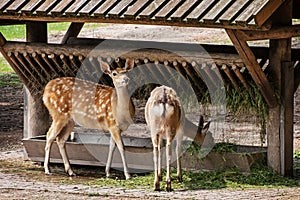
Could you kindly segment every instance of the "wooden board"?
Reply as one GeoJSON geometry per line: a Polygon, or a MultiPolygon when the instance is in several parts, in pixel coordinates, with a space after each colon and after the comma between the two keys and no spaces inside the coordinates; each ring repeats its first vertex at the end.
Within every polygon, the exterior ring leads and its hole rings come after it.
{"type": "Polygon", "coordinates": [[[79,12],[80,15],[89,15],[93,13],[105,0],[92,0],[88,2],[79,12]]]}
{"type": "Polygon", "coordinates": [[[133,3],[134,3],[135,0],[123,0],[114,7],[108,12],[109,17],[116,18],[122,16],[122,14],[126,11],[128,6],[129,6],[133,3]]]}
{"type": "Polygon", "coordinates": [[[29,0],[15,0],[14,2],[9,5],[6,9],[6,10],[8,13],[12,13],[17,14],[18,11],[27,3],[28,3],[29,0]]]}
{"type": "Polygon", "coordinates": [[[45,15],[50,12],[51,9],[58,4],[61,0],[47,0],[38,8],[37,8],[36,12],[41,15],[45,15]]]}
{"type": "Polygon", "coordinates": [[[238,0],[233,4],[231,5],[229,9],[225,11],[225,12],[219,19],[220,22],[224,24],[228,24],[232,22],[238,15],[244,11],[244,9],[249,2],[251,2],[251,0],[238,0]]]}
{"type": "Polygon", "coordinates": [[[204,0],[187,16],[187,20],[188,22],[190,21],[194,21],[198,22],[203,15],[210,10],[210,8],[215,4],[213,3],[217,1],[211,0],[204,0]]]}
{"type": "Polygon", "coordinates": [[[188,1],[184,1],[184,3],[171,15],[171,19],[174,20],[175,20],[179,21],[184,19],[199,3],[199,0],[186,0],[188,1]]]}
{"type": "Polygon", "coordinates": [[[156,14],[168,1],[164,0],[157,0],[155,1],[150,3],[148,7],[142,11],[139,15],[139,18],[144,19],[149,19],[153,17],[155,13],[156,14]]]}
{"type": "Polygon", "coordinates": [[[134,18],[143,10],[152,2],[148,0],[137,0],[134,4],[130,6],[126,12],[124,13],[124,17],[127,18],[133,19],[134,18]]]}
{"type": "Polygon", "coordinates": [[[102,4],[101,5],[98,9],[97,8],[93,14],[96,16],[103,17],[111,10],[109,9],[111,9],[121,1],[115,0],[108,0],[106,1],[102,4]]]}
{"type": "Polygon", "coordinates": [[[264,0],[260,1],[256,0],[254,1],[239,15],[235,21],[240,25],[244,26],[245,25],[252,19],[253,19],[254,16],[253,15],[256,10],[260,8],[262,4],[264,4],[269,0],[264,0]]]}
{"type": "Polygon", "coordinates": [[[56,15],[63,15],[64,11],[71,5],[73,4],[75,0],[64,0],[60,2],[51,10],[51,14],[56,15]]]}
{"type": "Polygon", "coordinates": [[[204,16],[202,20],[207,23],[214,23],[222,13],[224,13],[228,7],[232,2],[232,0],[220,0],[213,8],[209,10],[209,12],[205,15],[204,16]]]}
{"type": "MultiPolygon", "coordinates": [[[[250,167],[256,163],[265,163],[266,149],[258,147],[238,146],[236,153],[219,153],[211,152],[204,158],[199,158],[198,155],[193,155],[189,152],[184,152],[182,156],[182,167],[187,170],[222,170],[230,168],[238,169],[242,172],[250,172],[250,167]]],[[[66,147],[71,164],[101,166],[106,166],[110,136],[101,134],[75,134],[75,142],[67,142],[66,147]]],[[[131,173],[153,171],[153,157],[152,142],[150,138],[122,137],[124,142],[126,159],[129,169],[131,173]]],[[[44,156],[45,136],[39,136],[37,137],[23,140],[24,146],[29,159],[36,162],[44,162],[44,156]]],[[[50,163],[63,163],[56,142],[54,142],[50,156],[50,163]]],[[[112,167],[123,170],[123,166],[120,155],[118,150],[115,150],[113,156],[112,167]]],[[[176,167],[176,161],[174,156],[172,162],[172,166],[176,167]]],[[[165,159],[162,159],[162,167],[165,167],[165,159]]],[[[176,148],[172,148],[172,154],[175,155],[175,149],[176,148]]],[[[166,155],[163,151],[161,155],[166,155]]]]}
{"type": "Polygon", "coordinates": [[[14,0],[10,0],[8,1],[1,1],[0,4],[0,12],[1,12],[7,8],[14,0]]]}
{"type": "Polygon", "coordinates": [[[31,0],[29,3],[24,6],[21,10],[22,13],[32,13],[45,1],[43,0],[31,0]]]}
{"type": "Polygon", "coordinates": [[[76,3],[73,3],[70,7],[69,6],[65,12],[66,15],[76,15],[80,9],[84,7],[87,3],[89,1],[85,0],[76,0],[76,3]]]}
{"type": "Polygon", "coordinates": [[[165,20],[180,6],[181,0],[173,0],[168,2],[167,3],[167,4],[155,14],[155,19],[161,20],[165,20]]]}

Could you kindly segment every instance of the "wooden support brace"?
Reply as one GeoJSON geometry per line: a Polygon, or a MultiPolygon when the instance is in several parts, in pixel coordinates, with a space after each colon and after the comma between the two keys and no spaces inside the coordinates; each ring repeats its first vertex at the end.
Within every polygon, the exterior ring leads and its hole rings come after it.
{"type": "Polygon", "coordinates": [[[299,37],[300,35],[300,25],[292,25],[288,26],[276,26],[267,31],[260,31],[240,30],[236,30],[237,33],[243,40],[248,41],[258,40],[275,39],[282,39],[294,37],[299,37]]]}
{"type": "Polygon", "coordinates": [[[72,22],[68,30],[64,36],[62,40],[61,44],[66,44],[69,38],[72,37],[77,37],[81,30],[84,25],[84,23],[78,23],[72,22]]]}
{"type": "Polygon", "coordinates": [[[270,83],[261,68],[257,61],[255,56],[245,40],[241,39],[238,34],[235,30],[230,30],[226,30],[237,51],[243,60],[250,74],[258,87],[269,107],[273,107],[277,105],[277,100],[273,89],[270,84],[270,83]]]}

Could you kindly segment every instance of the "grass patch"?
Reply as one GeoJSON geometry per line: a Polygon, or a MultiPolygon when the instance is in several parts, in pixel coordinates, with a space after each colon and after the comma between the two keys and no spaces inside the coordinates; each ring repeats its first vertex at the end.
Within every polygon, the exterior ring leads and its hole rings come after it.
{"type": "MultiPolygon", "coordinates": [[[[244,189],[267,188],[292,187],[300,187],[300,182],[296,179],[286,178],[278,175],[273,172],[265,166],[259,165],[255,165],[252,169],[250,174],[245,175],[234,169],[230,170],[223,171],[201,172],[196,173],[185,171],[183,173],[183,182],[178,182],[176,178],[176,172],[174,169],[171,174],[172,178],[172,189],[188,190],[211,189],[221,189],[225,188],[236,189],[244,189]]],[[[124,180],[101,178],[96,179],[86,183],[83,183],[90,186],[103,187],[105,186],[120,187],[128,189],[136,189],[140,188],[147,189],[153,189],[154,174],[152,173],[142,175],[134,175],[131,180],[124,180]]],[[[164,190],[164,181],[161,181],[161,189],[164,190]]],[[[164,173],[163,180],[164,180],[165,174],[164,173]]]]}
{"type": "Polygon", "coordinates": [[[18,86],[22,85],[22,83],[18,77],[15,73],[1,73],[0,71],[0,86],[18,86]]]}
{"type": "MultiPolygon", "coordinates": [[[[112,178],[105,178],[104,167],[93,167],[73,166],[74,169],[78,176],[69,178],[64,171],[63,165],[51,166],[53,174],[52,176],[45,176],[44,174],[43,167],[31,164],[31,162],[23,162],[21,159],[17,161],[14,160],[2,161],[0,163],[1,172],[22,174],[22,176],[32,180],[36,180],[48,182],[57,182],[63,184],[82,184],[94,187],[117,187],[127,189],[142,189],[153,190],[154,173],[138,174],[132,174],[132,179],[128,180],[124,180],[122,172],[118,171],[112,170],[112,178]]],[[[172,170],[172,188],[175,190],[189,190],[212,189],[258,189],[271,188],[294,187],[300,187],[300,177],[294,178],[288,178],[280,176],[276,174],[266,166],[257,164],[253,166],[249,174],[243,174],[235,169],[221,171],[199,172],[196,173],[187,171],[183,171],[183,182],[178,182],[175,169],[172,170]]],[[[161,181],[161,189],[165,191],[165,182],[161,181]]],[[[98,196],[98,193],[90,193],[89,196],[98,196]]],[[[165,179],[165,171],[163,171],[163,180],[165,179]]]]}
{"type": "Polygon", "coordinates": [[[72,23],[68,22],[61,22],[57,23],[48,23],[47,26],[48,34],[51,33],[61,31],[66,31],[70,25],[72,23]]]}
{"type": "Polygon", "coordinates": [[[26,36],[26,30],[25,25],[9,25],[5,26],[0,26],[0,31],[7,40],[24,39],[26,36]]]}
{"type": "Polygon", "coordinates": [[[3,56],[2,57],[0,53],[0,74],[3,73],[11,73],[15,72],[13,70],[3,56]]]}

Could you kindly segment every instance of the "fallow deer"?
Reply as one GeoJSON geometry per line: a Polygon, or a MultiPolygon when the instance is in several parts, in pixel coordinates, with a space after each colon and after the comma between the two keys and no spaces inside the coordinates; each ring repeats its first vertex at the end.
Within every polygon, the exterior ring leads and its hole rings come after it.
{"type": "Polygon", "coordinates": [[[196,125],[189,121],[185,119],[184,109],[180,100],[176,93],[172,88],[165,86],[161,86],[156,88],[152,91],[150,96],[146,104],[145,111],[145,116],[147,124],[150,130],[153,146],[153,155],[155,175],[154,186],[155,191],[160,191],[161,167],[161,145],[162,139],[166,139],[166,167],[167,171],[166,176],[166,190],[171,192],[171,182],[170,171],[171,153],[172,155],[171,146],[172,142],[176,137],[176,148],[177,170],[177,177],[179,181],[182,181],[181,163],[180,157],[181,145],[185,130],[187,132],[186,136],[191,137],[195,137],[196,144],[202,144],[209,126],[208,122],[203,129],[203,117],[201,117],[200,123],[200,129],[195,129],[196,125]],[[187,124],[184,123],[187,121],[187,124]]]}
{"type": "Polygon", "coordinates": [[[55,139],[56,139],[64,164],[66,172],[71,176],[75,174],[71,168],[65,147],[65,144],[75,124],[76,123],[84,127],[109,131],[111,135],[108,157],[106,167],[106,176],[110,177],[110,168],[112,161],[112,156],[116,144],[119,149],[123,164],[125,177],[129,180],[130,176],[126,162],[123,142],[121,136],[122,131],[125,131],[132,122],[132,117],[135,115],[134,106],[130,98],[127,87],[129,79],[125,73],[134,67],[134,59],[127,59],[124,68],[116,68],[113,71],[107,63],[100,61],[100,65],[103,72],[112,78],[115,88],[98,84],[91,82],[71,77],[63,77],[52,80],[46,85],[43,96],[43,100],[53,120],[50,128],[47,134],[47,139],[45,149],[45,159],[44,166],[46,175],[51,173],[48,166],[50,158],[50,153],[51,147],[55,139]]]}

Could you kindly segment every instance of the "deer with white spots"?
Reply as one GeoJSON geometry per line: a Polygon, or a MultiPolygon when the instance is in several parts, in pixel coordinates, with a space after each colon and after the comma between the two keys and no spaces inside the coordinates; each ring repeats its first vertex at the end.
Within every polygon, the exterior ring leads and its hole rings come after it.
{"type": "MultiPolygon", "coordinates": [[[[146,104],[145,111],[145,116],[147,124],[150,130],[153,146],[153,155],[155,175],[154,186],[155,191],[160,191],[160,179],[162,178],[161,169],[161,147],[162,139],[166,139],[166,190],[171,192],[171,185],[170,168],[171,156],[172,152],[171,147],[172,142],[176,137],[176,149],[177,171],[177,177],[179,181],[182,181],[181,163],[180,157],[181,147],[181,143],[184,135],[191,137],[195,137],[195,142],[201,145],[204,141],[210,123],[207,123],[203,129],[203,125],[204,121],[202,115],[200,121],[200,128],[195,130],[196,125],[189,121],[185,119],[185,116],[183,106],[176,93],[172,88],[165,86],[161,86],[156,88],[152,91],[150,96],[146,104]]],[[[213,139],[210,134],[209,139],[213,139]]]]}
{"type": "Polygon", "coordinates": [[[50,128],[47,134],[47,139],[45,149],[45,159],[44,166],[46,174],[50,174],[49,166],[51,146],[56,139],[64,164],[66,172],[71,176],[75,175],[70,165],[65,146],[65,144],[75,124],[76,123],[84,127],[89,128],[109,131],[111,135],[108,157],[106,167],[106,176],[110,177],[110,169],[113,154],[116,144],[119,149],[123,164],[125,177],[129,180],[130,176],[126,162],[123,142],[120,134],[127,129],[131,123],[135,112],[133,103],[129,95],[127,87],[129,80],[126,73],[134,67],[134,59],[127,59],[124,68],[116,68],[113,71],[107,63],[100,61],[100,65],[103,72],[112,78],[115,88],[98,84],[91,82],[71,77],[63,77],[52,80],[46,85],[43,96],[43,100],[53,120],[50,128]]]}

